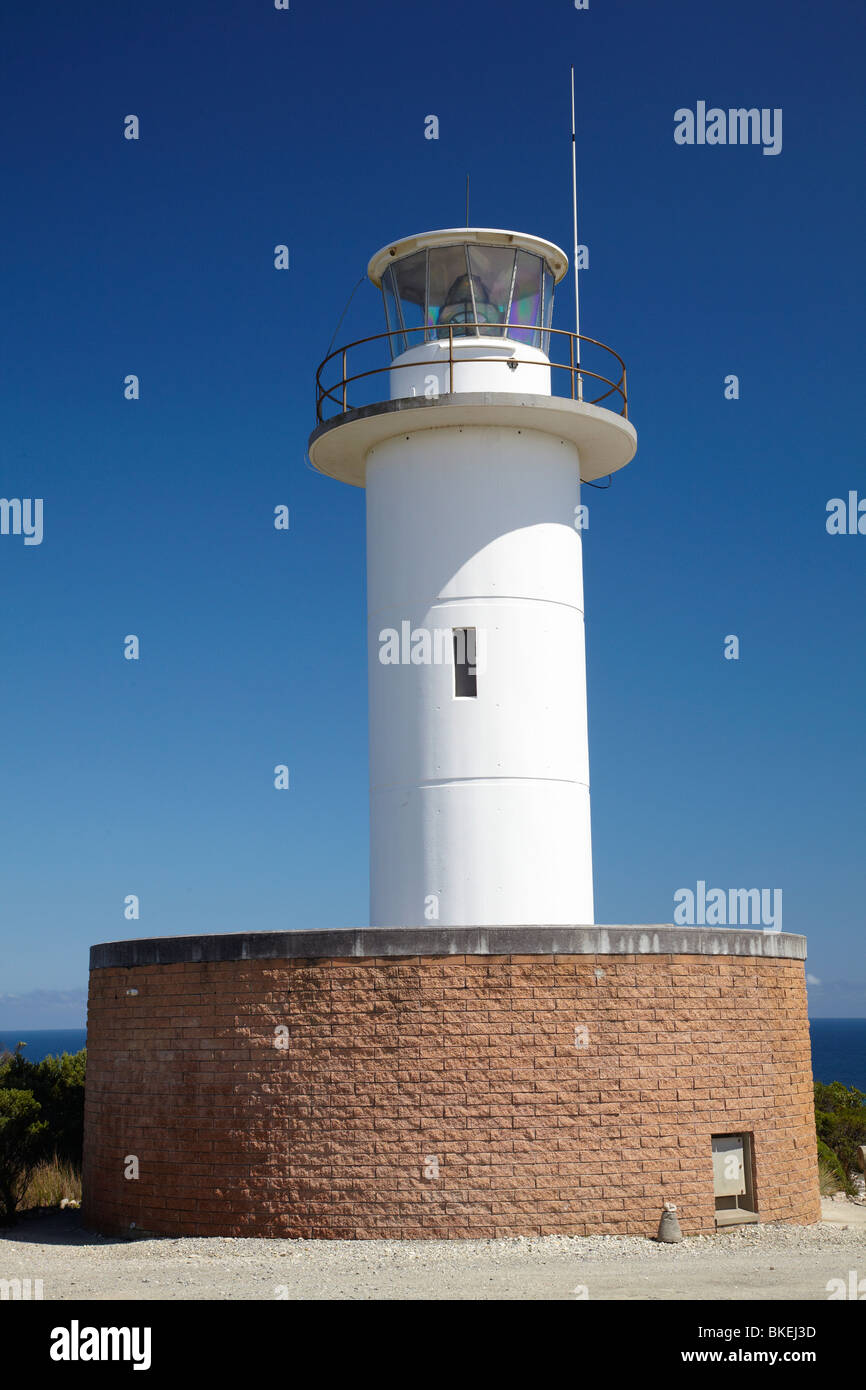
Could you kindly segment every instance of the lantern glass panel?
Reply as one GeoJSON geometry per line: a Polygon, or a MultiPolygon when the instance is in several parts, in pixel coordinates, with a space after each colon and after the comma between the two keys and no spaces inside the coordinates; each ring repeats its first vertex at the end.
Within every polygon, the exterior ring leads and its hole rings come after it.
{"type": "Polygon", "coordinates": [[[403,324],[406,330],[406,341],[409,348],[420,346],[423,340],[424,312],[426,293],[427,263],[427,251],[424,250],[394,263],[392,269],[395,279],[400,302],[403,324]]]}
{"type": "Polygon", "coordinates": [[[521,250],[517,254],[516,274],[508,321],[508,337],[535,347],[540,347],[542,315],[542,258],[521,250]]]}
{"type": "Polygon", "coordinates": [[[393,267],[389,266],[382,276],[382,285],[388,330],[392,335],[389,340],[391,356],[394,357],[405,351],[406,345],[405,335],[402,330],[403,326],[393,273],[393,267]]]}

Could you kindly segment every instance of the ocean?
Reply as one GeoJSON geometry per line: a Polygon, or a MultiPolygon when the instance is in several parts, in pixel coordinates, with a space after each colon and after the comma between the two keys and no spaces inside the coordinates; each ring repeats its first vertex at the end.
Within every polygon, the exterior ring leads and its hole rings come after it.
{"type": "Polygon", "coordinates": [[[838,1081],[866,1092],[866,1019],[856,1018],[852,1019],[820,1019],[810,1020],[813,1072],[814,1080],[826,1083],[838,1081]]]}
{"type": "MultiPolygon", "coordinates": [[[[810,1021],[814,1079],[824,1082],[838,1081],[866,1092],[866,1019],[818,1019],[810,1021]]],[[[59,1055],[64,1051],[75,1053],[85,1046],[86,1029],[41,1030],[26,1029],[0,1030],[0,1050],[12,1050],[19,1040],[27,1042],[26,1057],[33,1062],[50,1055],[59,1055]]]]}
{"type": "Polygon", "coordinates": [[[0,1052],[5,1050],[13,1051],[18,1041],[26,1042],[25,1056],[29,1061],[36,1062],[50,1055],[60,1056],[63,1052],[76,1053],[85,1046],[86,1032],[85,1028],[48,1030],[23,1028],[15,1030],[0,1029],[0,1052]]]}

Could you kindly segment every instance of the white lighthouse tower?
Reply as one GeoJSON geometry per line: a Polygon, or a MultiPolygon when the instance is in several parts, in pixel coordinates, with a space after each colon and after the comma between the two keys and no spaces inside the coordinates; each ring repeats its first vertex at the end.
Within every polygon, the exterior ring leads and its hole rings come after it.
{"type": "Polygon", "coordinates": [[[595,341],[552,329],[553,291],[569,266],[565,254],[546,240],[509,231],[466,228],[430,232],[391,243],[371,258],[368,276],[383,291],[389,332],[333,352],[319,368],[319,425],[309,441],[310,462],[322,473],[366,489],[371,833],[371,926],[592,925],[593,911],[580,484],[620,469],[634,457],[637,435],[628,420],[622,359],[595,341]],[[384,344],[390,345],[391,362],[381,364],[384,344]]]}

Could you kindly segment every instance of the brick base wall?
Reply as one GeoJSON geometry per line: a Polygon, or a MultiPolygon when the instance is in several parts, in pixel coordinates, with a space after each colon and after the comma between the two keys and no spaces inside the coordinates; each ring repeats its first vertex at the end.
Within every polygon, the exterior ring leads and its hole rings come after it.
{"type": "Polygon", "coordinates": [[[683,1232],[714,1231],[711,1134],[744,1131],[753,1135],[755,1196],[761,1220],[808,1223],[820,1219],[803,960],[695,955],[543,955],[539,954],[206,961],[93,969],[90,986],[84,1175],[84,1222],[108,1234],[136,1228],[157,1234],[301,1237],[485,1237],[541,1234],[656,1233],[664,1201],[675,1201],[683,1232]],[[123,1176],[130,1155],[138,1158],[138,1179],[123,1176]]]}

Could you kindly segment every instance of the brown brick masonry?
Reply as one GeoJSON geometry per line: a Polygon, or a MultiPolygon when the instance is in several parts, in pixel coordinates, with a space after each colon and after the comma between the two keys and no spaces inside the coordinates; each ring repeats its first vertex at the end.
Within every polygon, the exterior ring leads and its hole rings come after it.
{"type": "Polygon", "coordinates": [[[656,1233],[663,1202],[674,1201],[685,1234],[714,1231],[711,1134],[744,1131],[753,1134],[756,1200],[761,1220],[808,1223],[820,1219],[803,959],[678,953],[389,956],[199,960],[94,968],[90,984],[84,1180],[84,1222],[108,1234],[137,1229],[160,1234],[310,1237],[474,1238],[538,1234],[656,1233]],[[139,1178],[123,1176],[128,1155],[138,1157],[139,1178]]]}

